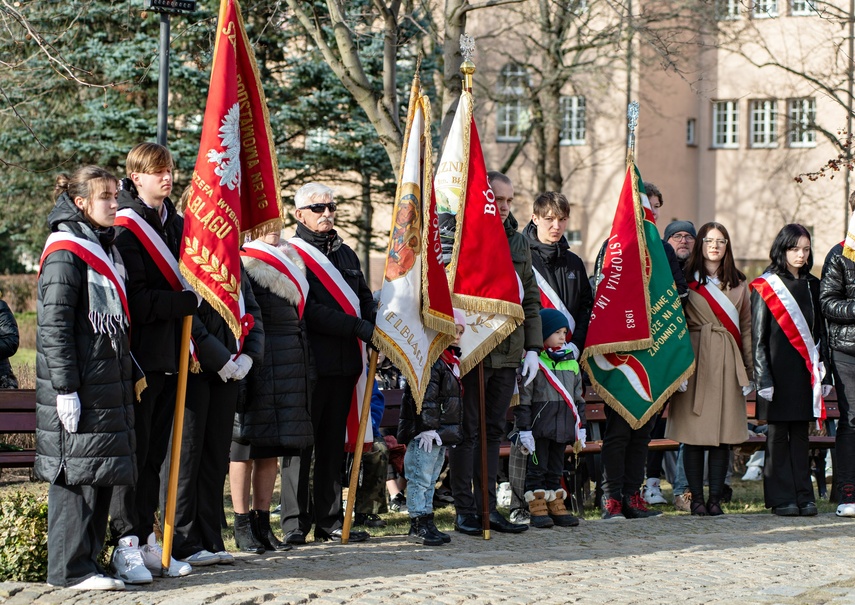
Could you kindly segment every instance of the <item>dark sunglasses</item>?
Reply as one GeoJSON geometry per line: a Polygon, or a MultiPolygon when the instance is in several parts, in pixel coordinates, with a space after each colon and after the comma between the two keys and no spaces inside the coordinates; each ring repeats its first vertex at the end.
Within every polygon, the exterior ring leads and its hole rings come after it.
{"type": "Polygon", "coordinates": [[[303,207],[302,209],[308,209],[317,214],[322,214],[326,208],[331,212],[336,212],[336,205],[335,201],[330,203],[321,203],[308,205],[303,207]]]}

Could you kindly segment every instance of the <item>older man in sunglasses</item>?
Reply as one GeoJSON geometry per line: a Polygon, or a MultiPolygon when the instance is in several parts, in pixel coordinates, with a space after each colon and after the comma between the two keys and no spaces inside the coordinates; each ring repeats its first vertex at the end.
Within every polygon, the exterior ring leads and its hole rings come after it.
{"type": "MultiPolygon", "coordinates": [[[[311,400],[315,455],[313,490],[314,535],[316,540],[340,540],[342,523],[341,490],[341,468],[343,459],[347,417],[355,387],[364,370],[360,342],[370,343],[374,328],[375,304],[354,251],[345,244],[335,229],[336,206],[333,189],[318,183],[307,183],[295,193],[295,216],[298,222],[296,236],[291,240],[306,263],[309,289],[304,315],[318,378],[311,400]]],[[[304,510],[300,511],[303,518],[298,528],[286,528],[286,511],[282,510],[282,520],[287,540],[292,543],[304,541],[310,523],[304,510]]],[[[364,541],[370,536],[365,531],[350,531],[349,541],[364,541]]],[[[309,459],[305,454],[299,461],[303,476],[307,479],[309,459]]]]}

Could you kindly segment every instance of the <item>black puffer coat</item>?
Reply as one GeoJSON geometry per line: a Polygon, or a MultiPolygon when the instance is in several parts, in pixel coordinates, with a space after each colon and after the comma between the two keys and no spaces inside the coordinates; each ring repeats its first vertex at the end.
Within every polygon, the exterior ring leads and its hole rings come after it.
{"type": "MultiPolygon", "coordinates": [[[[177,362],[182,318],[195,312],[197,305],[196,296],[191,292],[175,292],[151,256],[133,232],[124,228],[117,228],[116,244],[126,268],[129,307],[134,328],[131,332],[131,347],[137,362],[144,372],[177,372],[177,362]]],[[[166,219],[163,223],[157,212],[143,203],[130,179],[122,179],[122,189],[119,193],[119,208],[132,210],[146,221],[160,236],[175,258],[177,258],[183,229],[183,218],[178,216],[172,203],[168,198],[164,200],[166,219]]]]}
{"type": "MultiPolygon", "coordinates": [[[[127,332],[111,335],[95,332],[89,318],[87,264],[71,252],[60,250],[49,255],[42,265],[38,283],[37,302],[37,351],[36,372],[37,420],[35,474],[38,478],[54,483],[63,471],[66,485],[133,485],[136,481],[132,364],[127,332]],[[56,411],[56,395],[77,393],[82,404],[77,433],[69,433],[63,428],[56,411]]],[[[95,233],[67,194],[62,194],[48,219],[52,231],[66,230],[74,235],[100,244],[117,259],[119,254],[111,247],[114,234],[112,229],[95,233]]]]}
{"type": "Polygon", "coordinates": [[[583,262],[580,257],[570,251],[568,241],[563,236],[556,244],[544,244],[537,239],[537,226],[531,221],[523,232],[530,246],[533,266],[557,293],[576,323],[571,340],[581,353],[584,347],[593,301],[593,294],[583,262]]]}
{"type": "Polygon", "coordinates": [[[9,359],[17,352],[19,345],[19,333],[17,324],[14,315],[8,305],[5,301],[0,300],[0,388],[17,388],[17,380],[14,375],[9,359]]]}
{"type": "MultiPolygon", "coordinates": [[[[300,295],[299,290],[290,279],[263,261],[250,257],[244,257],[243,262],[263,318],[265,337],[263,364],[254,365],[248,377],[247,392],[243,409],[237,412],[238,440],[257,446],[303,449],[313,444],[313,430],[309,405],[313,372],[305,324],[299,317],[297,307],[300,295]]],[[[303,266],[296,252],[288,253],[285,247],[286,253],[296,264],[303,266]]]]}
{"type": "Polygon", "coordinates": [[[311,269],[306,271],[310,289],[304,315],[311,345],[317,365],[317,376],[358,376],[362,370],[361,352],[354,339],[358,338],[370,343],[375,317],[375,303],[360,267],[359,259],[353,250],[344,243],[334,230],[326,234],[315,233],[298,222],[296,236],[319,249],[341,273],[345,281],[356,294],[360,302],[361,319],[347,314],[311,269]]]}
{"type": "Polygon", "coordinates": [[[459,378],[455,376],[450,366],[440,358],[433,365],[423,401],[420,414],[416,409],[416,404],[409,386],[406,386],[400,412],[397,439],[400,444],[408,444],[415,436],[424,431],[435,430],[439,435],[443,446],[452,446],[461,443],[463,438],[463,427],[462,384],[459,378]]]}
{"type": "Polygon", "coordinates": [[[828,253],[823,266],[819,297],[822,312],[827,324],[829,348],[855,357],[855,263],[843,256],[843,244],[838,244],[828,253]]]}
{"type": "MultiPolygon", "coordinates": [[[[755,383],[757,390],[757,418],[773,422],[788,422],[809,421],[813,419],[811,379],[803,357],[790,342],[763,299],[753,288],[751,294],[752,340],[755,383]],[[760,396],[759,391],[769,387],[774,387],[773,397],[771,402],[760,396]]],[[[814,342],[821,346],[820,359],[828,369],[825,328],[820,312],[819,297],[819,281],[813,274],[797,280],[788,272],[779,276],[796,301],[809,326],[814,342]]],[[[832,383],[830,370],[822,381],[826,384],[832,383]]]]}

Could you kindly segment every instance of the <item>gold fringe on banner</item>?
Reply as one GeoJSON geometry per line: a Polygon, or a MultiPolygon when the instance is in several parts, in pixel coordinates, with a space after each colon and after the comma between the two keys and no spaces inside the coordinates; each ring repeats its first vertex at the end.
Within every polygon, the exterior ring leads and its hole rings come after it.
{"type": "Polygon", "coordinates": [[[236,340],[240,338],[242,331],[240,324],[226,304],[214,293],[186,267],[183,263],[179,263],[179,268],[182,274],[187,280],[191,287],[209,303],[223,318],[231,330],[236,340]]]}

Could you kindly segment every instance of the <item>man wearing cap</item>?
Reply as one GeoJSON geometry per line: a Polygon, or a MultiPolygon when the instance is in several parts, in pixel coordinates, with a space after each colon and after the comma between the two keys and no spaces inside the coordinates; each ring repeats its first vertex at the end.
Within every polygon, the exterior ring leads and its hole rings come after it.
{"type": "MultiPolygon", "coordinates": [[[[354,251],[345,244],[334,228],[336,206],[333,189],[318,183],[306,183],[295,194],[295,216],[298,222],[295,236],[291,241],[306,263],[309,289],[304,315],[318,378],[311,400],[311,411],[314,433],[313,511],[315,540],[341,540],[342,517],[341,494],[341,468],[343,460],[347,418],[357,381],[364,372],[360,341],[370,343],[374,328],[375,304],[354,251]]],[[[368,532],[351,530],[349,540],[354,542],[365,541],[369,536],[368,532]]],[[[290,536],[290,543],[301,543],[298,536],[290,536]]]]}
{"type": "Polygon", "coordinates": [[[692,222],[688,221],[673,221],[665,228],[663,241],[672,247],[682,270],[691,254],[696,238],[696,231],[692,222]]]}

